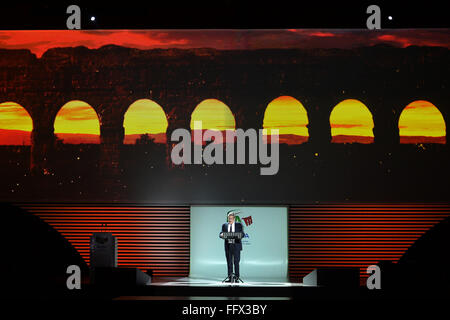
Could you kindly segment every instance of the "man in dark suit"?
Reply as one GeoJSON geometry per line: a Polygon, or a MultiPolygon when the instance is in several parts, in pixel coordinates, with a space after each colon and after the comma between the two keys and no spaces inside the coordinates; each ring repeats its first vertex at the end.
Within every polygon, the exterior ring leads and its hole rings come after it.
{"type": "MultiPolygon", "coordinates": [[[[239,273],[240,251],[242,250],[242,246],[241,239],[234,239],[231,244],[226,238],[224,244],[228,270],[228,279],[226,282],[232,282],[233,266],[234,264],[234,272],[236,279],[239,278],[239,273]]],[[[243,227],[241,223],[235,221],[235,212],[232,210],[227,213],[228,223],[224,223],[222,226],[222,230],[219,235],[220,238],[223,238],[223,232],[241,232],[243,238],[244,236],[243,227]]]]}

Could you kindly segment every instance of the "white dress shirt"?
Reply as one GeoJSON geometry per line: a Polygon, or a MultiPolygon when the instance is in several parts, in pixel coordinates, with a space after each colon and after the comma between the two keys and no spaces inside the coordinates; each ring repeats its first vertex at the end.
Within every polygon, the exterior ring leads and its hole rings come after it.
{"type": "Polygon", "coordinates": [[[229,223],[228,226],[228,232],[235,232],[235,222],[234,222],[230,225],[229,223]]]}

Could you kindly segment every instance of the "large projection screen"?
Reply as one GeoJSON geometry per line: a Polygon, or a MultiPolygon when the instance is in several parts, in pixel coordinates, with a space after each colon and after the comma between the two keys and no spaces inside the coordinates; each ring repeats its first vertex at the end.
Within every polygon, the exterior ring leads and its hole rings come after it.
{"type": "Polygon", "coordinates": [[[228,210],[239,210],[236,220],[242,222],[246,236],[242,241],[242,247],[240,265],[240,276],[245,281],[286,281],[288,266],[288,228],[287,224],[288,218],[288,211],[286,206],[191,206],[190,261],[190,277],[194,278],[216,280],[223,280],[227,275],[227,267],[224,246],[224,240],[219,238],[222,224],[226,222],[228,210]]]}

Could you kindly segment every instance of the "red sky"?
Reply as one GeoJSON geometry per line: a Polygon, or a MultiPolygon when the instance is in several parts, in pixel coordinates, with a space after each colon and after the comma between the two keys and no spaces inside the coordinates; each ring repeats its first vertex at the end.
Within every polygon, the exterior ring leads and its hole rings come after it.
{"type": "Polygon", "coordinates": [[[194,48],[207,47],[219,49],[250,49],[273,48],[349,48],[384,43],[400,47],[406,47],[410,45],[450,47],[450,33],[448,29],[386,29],[374,31],[363,29],[359,30],[349,29],[287,29],[271,30],[266,30],[46,30],[14,31],[0,31],[0,48],[15,49],[29,49],[40,58],[47,49],[56,47],[85,46],[89,48],[98,48],[105,45],[112,44],[141,49],[164,48],[194,48]]]}
{"type": "MultiPolygon", "coordinates": [[[[400,47],[406,47],[412,45],[450,47],[450,29],[408,29],[390,30],[386,29],[374,31],[363,29],[359,30],[321,29],[286,29],[284,30],[80,30],[66,30],[0,31],[0,48],[13,49],[29,49],[40,58],[49,48],[84,46],[92,49],[111,44],[141,49],[164,48],[196,48],[207,47],[226,50],[231,49],[291,48],[350,48],[384,43],[400,47]]],[[[29,134],[18,136],[14,143],[29,143],[29,134]]],[[[5,136],[6,132],[2,130],[0,136],[5,136]]],[[[70,138],[67,134],[66,139],[70,138]]]]}

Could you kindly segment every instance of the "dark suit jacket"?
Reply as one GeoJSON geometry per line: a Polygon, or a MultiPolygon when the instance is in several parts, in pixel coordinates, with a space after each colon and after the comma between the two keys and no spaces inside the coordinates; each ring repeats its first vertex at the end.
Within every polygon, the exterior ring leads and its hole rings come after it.
{"type": "MultiPolygon", "coordinates": [[[[240,232],[244,233],[242,224],[238,222],[235,222],[235,232],[240,232]]],[[[235,242],[235,244],[239,250],[242,250],[242,246],[241,239],[236,239],[235,242]]],[[[222,231],[220,232],[228,232],[228,223],[224,223],[222,226],[222,231]]],[[[228,244],[226,240],[224,238],[224,246],[226,247],[228,244]]],[[[220,233],[219,234],[220,236],[220,233]]]]}

